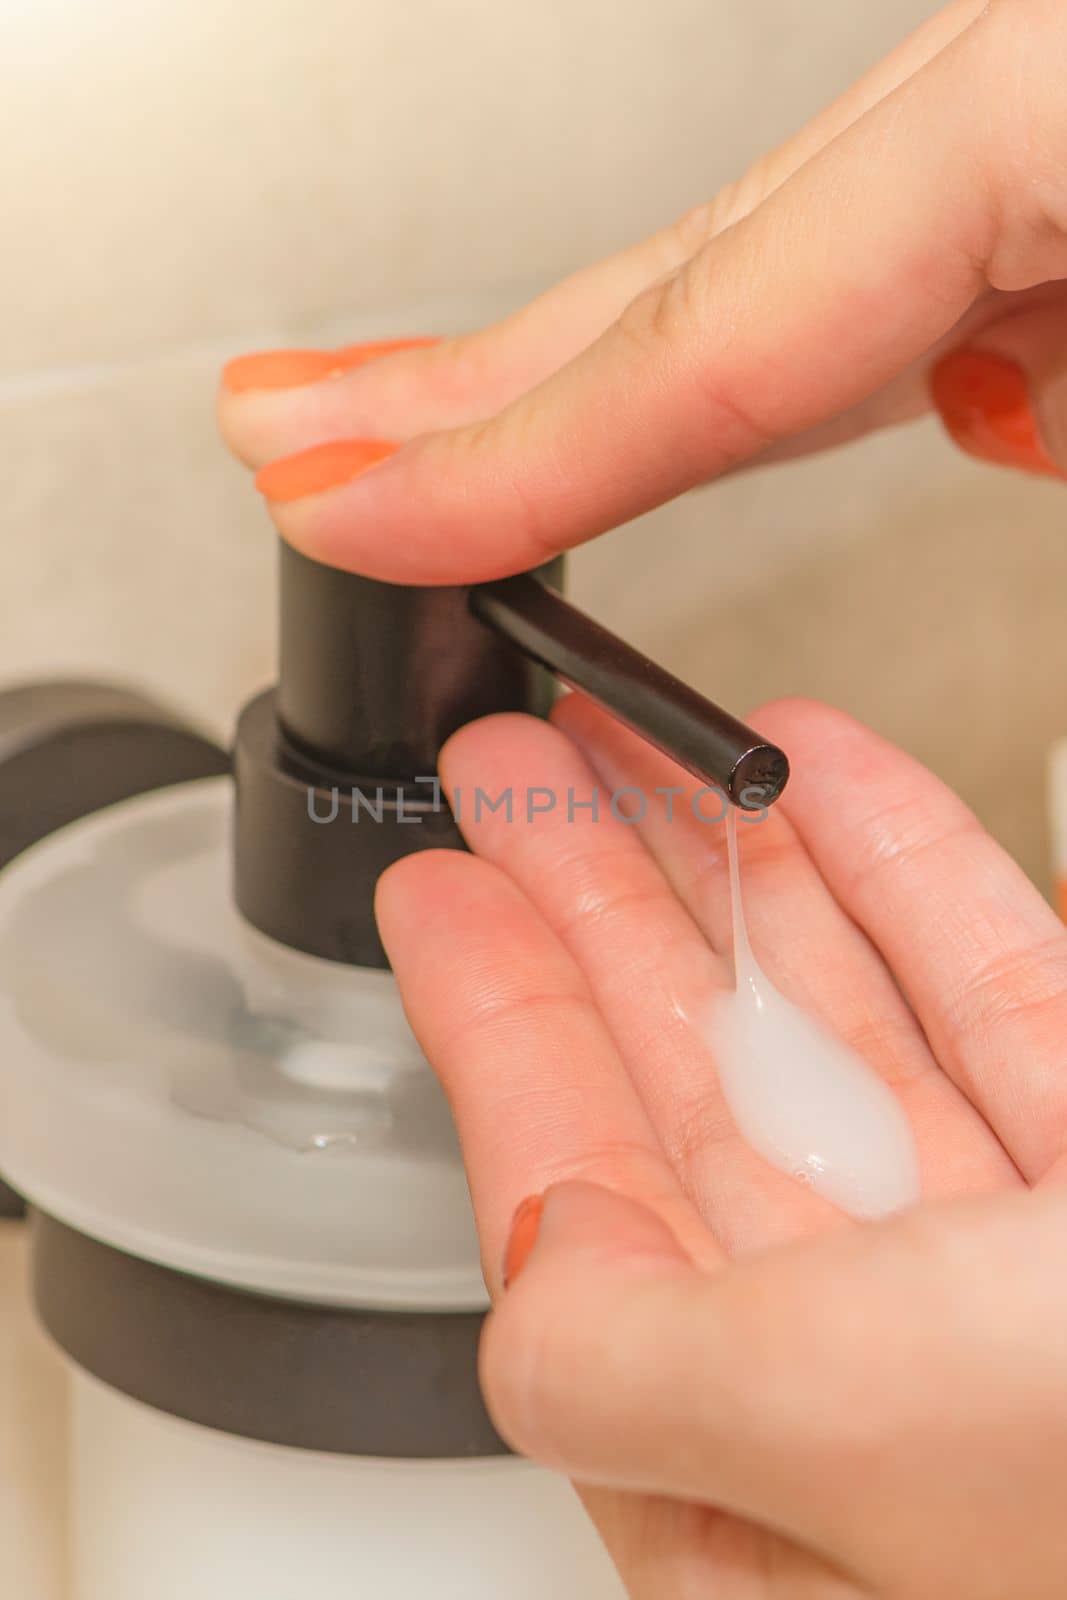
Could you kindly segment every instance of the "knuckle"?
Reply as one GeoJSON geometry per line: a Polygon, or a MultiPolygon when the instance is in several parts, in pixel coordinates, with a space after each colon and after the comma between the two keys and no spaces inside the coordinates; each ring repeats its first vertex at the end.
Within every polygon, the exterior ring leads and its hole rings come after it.
{"type": "Polygon", "coordinates": [[[680,275],[676,273],[664,282],[643,291],[627,305],[618,320],[617,327],[622,339],[633,347],[634,354],[639,358],[647,358],[666,340],[675,337],[681,332],[679,298],[676,287],[680,275]]]}
{"type": "Polygon", "coordinates": [[[741,178],[727,183],[711,199],[687,210],[672,224],[668,232],[673,248],[673,264],[696,255],[712,240],[756,209],[775,186],[772,158],[766,157],[758,161],[745,172],[741,178]]]}
{"type": "Polygon", "coordinates": [[[697,338],[706,316],[706,296],[703,292],[702,258],[699,254],[686,262],[667,278],[643,291],[623,310],[617,325],[623,338],[633,346],[635,355],[646,360],[673,355],[677,363],[697,347],[697,338]]]}
{"type": "Polygon", "coordinates": [[[730,189],[719,192],[711,201],[704,202],[688,210],[673,223],[668,231],[672,247],[672,267],[676,267],[678,260],[685,260],[695,254],[726,225],[724,219],[731,210],[730,189]]]}
{"type": "Polygon", "coordinates": [[[722,361],[713,359],[710,352],[729,343],[730,300],[721,291],[715,251],[707,246],[668,279],[642,292],[624,311],[617,325],[621,337],[631,345],[636,360],[662,366],[667,382],[684,389],[691,401],[692,434],[689,442],[702,477],[717,472],[771,443],[774,431],[748,408],[740,396],[738,378],[722,361]]]}
{"type": "Polygon", "coordinates": [[[718,197],[709,202],[704,202],[687,210],[673,224],[671,231],[682,255],[687,258],[701,248],[713,234],[715,230],[718,197]]]}

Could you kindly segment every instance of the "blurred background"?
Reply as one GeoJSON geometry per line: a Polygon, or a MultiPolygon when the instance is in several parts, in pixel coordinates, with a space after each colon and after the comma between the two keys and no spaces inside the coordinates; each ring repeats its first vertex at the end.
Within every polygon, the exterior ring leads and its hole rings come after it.
{"type": "MultiPolygon", "coordinates": [[[[0,187],[3,204],[0,430],[5,458],[0,679],[75,669],[141,678],[224,731],[240,698],[271,675],[274,551],[263,507],[213,437],[213,389],[223,358],[250,347],[453,330],[494,316],[557,276],[670,220],[743,170],[935,8],[930,0],[760,0],[408,0],[392,7],[351,0],[0,0],[0,187]]],[[[1042,755],[1064,726],[1067,635],[1060,605],[1067,565],[1061,489],[962,461],[930,422],[808,464],[737,478],[645,520],[576,555],[573,584],[578,600],[738,711],[769,694],[804,691],[837,701],[915,751],[958,787],[1041,883],[1047,882],[1042,755]],[[1028,776],[1009,790],[1003,770],[1028,776]]]]}
{"type": "MultiPolygon", "coordinates": [[[[212,406],[219,363],[244,348],[454,330],[494,316],[561,274],[660,225],[713,192],[840,90],[934,8],[932,0],[760,0],[414,0],[377,6],[356,0],[0,0],[0,189],[3,207],[0,427],[4,526],[0,680],[66,670],[143,679],[222,732],[242,697],[271,676],[274,544],[261,504],[214,438],[212,406]]],[[[580,602],[739,712],[772,693],[809,692],[846,706],[921,756],[958,787],[1043,886],[1048,880],[1043,797],[1043,754],[1067,721],[1064,502],[1059,487],[967,463],[926,423],[812,462],[736,479],[628,527],[574,558],[573,589],[580,602]]]]}
{"type": "MultiPolygon", "coordinates": [[[[258,498],[215,440],[212,403],[220,363],[241,350],[294,342],[328,345],[375,335],[450,332],[496,316],[558,276],[668,221],[741,173],[934,9],[932,0],[413,0],[375,5],[359,0],[0,0],[0,436],[3,537],[0,591],[0,680],[83,672],[141,680],[225,734],[240,700],[272,676],[274,539],[258,498]]],[[[1043,793],[1045,750],[1067,723],[1067,544],[1062,487],[968,463],[926,422],[815,461],[734,479],[624,529],[574,557],[573,592],[597,615],[739,712],[771,694],[805,692],[842,704],[920,756],[957,787],[1044,888],[1049,880],[1043,793]]],[[[48,1356],[16,1303],[0,1329],[0,1364],[20,1382],[0,1391],[0,1438],[32,1414],[36,1454],[0,1460],[0,1535],[6,1594],[62,1600],[60,1410],[48,1356]]]]}

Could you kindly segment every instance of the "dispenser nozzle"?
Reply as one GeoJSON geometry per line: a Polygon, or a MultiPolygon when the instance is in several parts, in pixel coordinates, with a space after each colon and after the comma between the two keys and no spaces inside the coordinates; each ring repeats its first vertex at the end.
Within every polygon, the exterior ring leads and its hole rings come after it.
{"type": "Polygon", "coordinates": [[[528,573],[472,587],[469,604],[475,616],[566,683],[584,693],[693,774],[719,786],[731,802],[742,809],[757,810],[773,803],[782,793],[790,772],[786,753],[565,601],[561,595],[528,573]]]}

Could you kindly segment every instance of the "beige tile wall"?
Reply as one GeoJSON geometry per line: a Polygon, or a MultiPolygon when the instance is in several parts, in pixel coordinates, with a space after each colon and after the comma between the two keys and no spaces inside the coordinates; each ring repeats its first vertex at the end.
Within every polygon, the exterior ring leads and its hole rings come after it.
{"type": "MultiPolygon", "coordinates": [[[[218,362],[234,350],[277,340],[465,326],[513,302],[525,290],[665,220],[737,173],[933,8],[932,0],[764,0],[410,0],[394,7],[361,0],[184,0],[8,0],[0,12],[0,494],[5,534],[0,572],[0,678],[85,670],[143,679],[223,730],[241,696],[270,675],[273,549],[262,511],[212,437],[211,396],[218,362]]],[[[656,539],[632,526],[575,559],[575,590],[599,611],[733,705],[786,689],[818,692],[844,702],[917,750],[962,787],[1034,873],[1044,866],[1040,764],[1046,737],[1062,730],[1057,492],[959,462],[926,427],[813,463],[735,481],[656,516],[656,539]],[[1004,779],[1009,754],[1023,785],[1004,779]]]]}
{"type": "Polygon", "coordinates": [[[842,0],[366,0],[4,0],[0,13],[0,175],[4,325],[0,372],[17,372],[137,356],[207,338],[254,341],[273,328],[312,327],[342,311],[367,312],[559,274],[707,197],[764,146],[787,132],[928,10],[932,0],[887,0],[874,7],[842,0]]]}

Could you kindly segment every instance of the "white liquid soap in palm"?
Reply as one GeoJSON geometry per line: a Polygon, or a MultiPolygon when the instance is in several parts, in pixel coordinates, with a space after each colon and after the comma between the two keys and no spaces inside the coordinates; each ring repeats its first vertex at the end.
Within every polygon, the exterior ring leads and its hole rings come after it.
{"type": "Polygon", "coordinates": [[[859,1218],[878,1218],[912,1205],[919,1196],[919,1172],[915,1142],[907,1117],[893,1092],[867,1063],[826,1027],[779,992],[760,967],[752,951],[743,915],[735,818],[728,818],[734,942],[735,990],[713,1001],[708,1033],[725,1098],[743,1136],[768,1162],[810,1187],[844,1211],[859,1218]]]}

